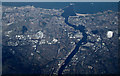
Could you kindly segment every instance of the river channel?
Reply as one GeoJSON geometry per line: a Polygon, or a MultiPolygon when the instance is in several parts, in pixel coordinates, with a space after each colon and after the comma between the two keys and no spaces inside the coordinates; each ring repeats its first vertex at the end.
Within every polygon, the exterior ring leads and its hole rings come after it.
{"type": "Polygon", "coordinates": [[[64,62],[64,64],[59,68],[58,73],[59,76],[63,74],[62,73],[65,68],[70,61],[73,57],[78,51],[80,46],[81,46],[87,43],[87,35],[85,31],[85,27],[81,25],[78,26],[70,24],[68,21],[69,16],[76,16],[76,15],[73,8],[74,5],[71,5],[63,9],[64,11],[65,12],[61,15],[65,18],[65,23],[71,27],[72,27],[76,30],[78,30],[82,33],[83,37],[76,45],[75,49],[73,49],[73,50],[69,55],[64,62]]]}

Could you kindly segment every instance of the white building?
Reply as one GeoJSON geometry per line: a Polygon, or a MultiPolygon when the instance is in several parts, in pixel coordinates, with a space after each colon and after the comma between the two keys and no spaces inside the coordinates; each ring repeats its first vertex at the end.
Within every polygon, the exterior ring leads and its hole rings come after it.
{"type": "Polygon", "coordinates": [[[108,31],[107,33],[107,37],[110,38],[114,37],[113,36],[113,31],[108,31]]]}

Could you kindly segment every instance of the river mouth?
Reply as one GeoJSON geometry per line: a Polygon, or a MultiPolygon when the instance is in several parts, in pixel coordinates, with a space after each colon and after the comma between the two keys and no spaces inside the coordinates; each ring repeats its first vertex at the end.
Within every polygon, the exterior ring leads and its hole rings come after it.
{"type": "Polygon", "coordinates": [[[69,16],[76,16],[76,15],[73,9],[73,5],[72,5],[68,6],[68,7],[64,9],[64,13],[62,15],[65,19],[65,23],[69,26],[74,28],[76,30],[80,30],[78,31],[82,32],[83,37],[76,45],[72,52],[70,53],[61,66],[58,71],[58,75],[62,75],[62,73],[65,68],[72,58],[78,51],[80,46],[86,44],[87,42],[87,34],[85,32],[85,27],[81,25],[78,26],[70,24],[68,21],[69,16]]]}

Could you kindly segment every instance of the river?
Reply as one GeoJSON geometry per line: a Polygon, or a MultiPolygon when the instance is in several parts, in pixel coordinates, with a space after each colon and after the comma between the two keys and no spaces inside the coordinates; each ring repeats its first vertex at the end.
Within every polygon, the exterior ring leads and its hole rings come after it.
{"type": "Polygon", "coordinates": [[[75,16],[76,15],[73,9],[73,5],[71,5],[65,8],[64,9],[64,13],[62,15],[65,19],[65,23],[70,26],[74,28],[76,30],[78,30],[82,33],[83,37],[76,45],[75,49],[73,49],[73,50],[70,54],[66,59],[64,62],[64,64],[59,68],[58,73],[59,76],[63,74],[62,73],[65,68],[72,58],[78,51],[80,46],[86,44],[87,42],[87,34],[85,32],[85,27],[81,25],[78,26],[70,24],[68,21],[69,16],[75,16]]]}

